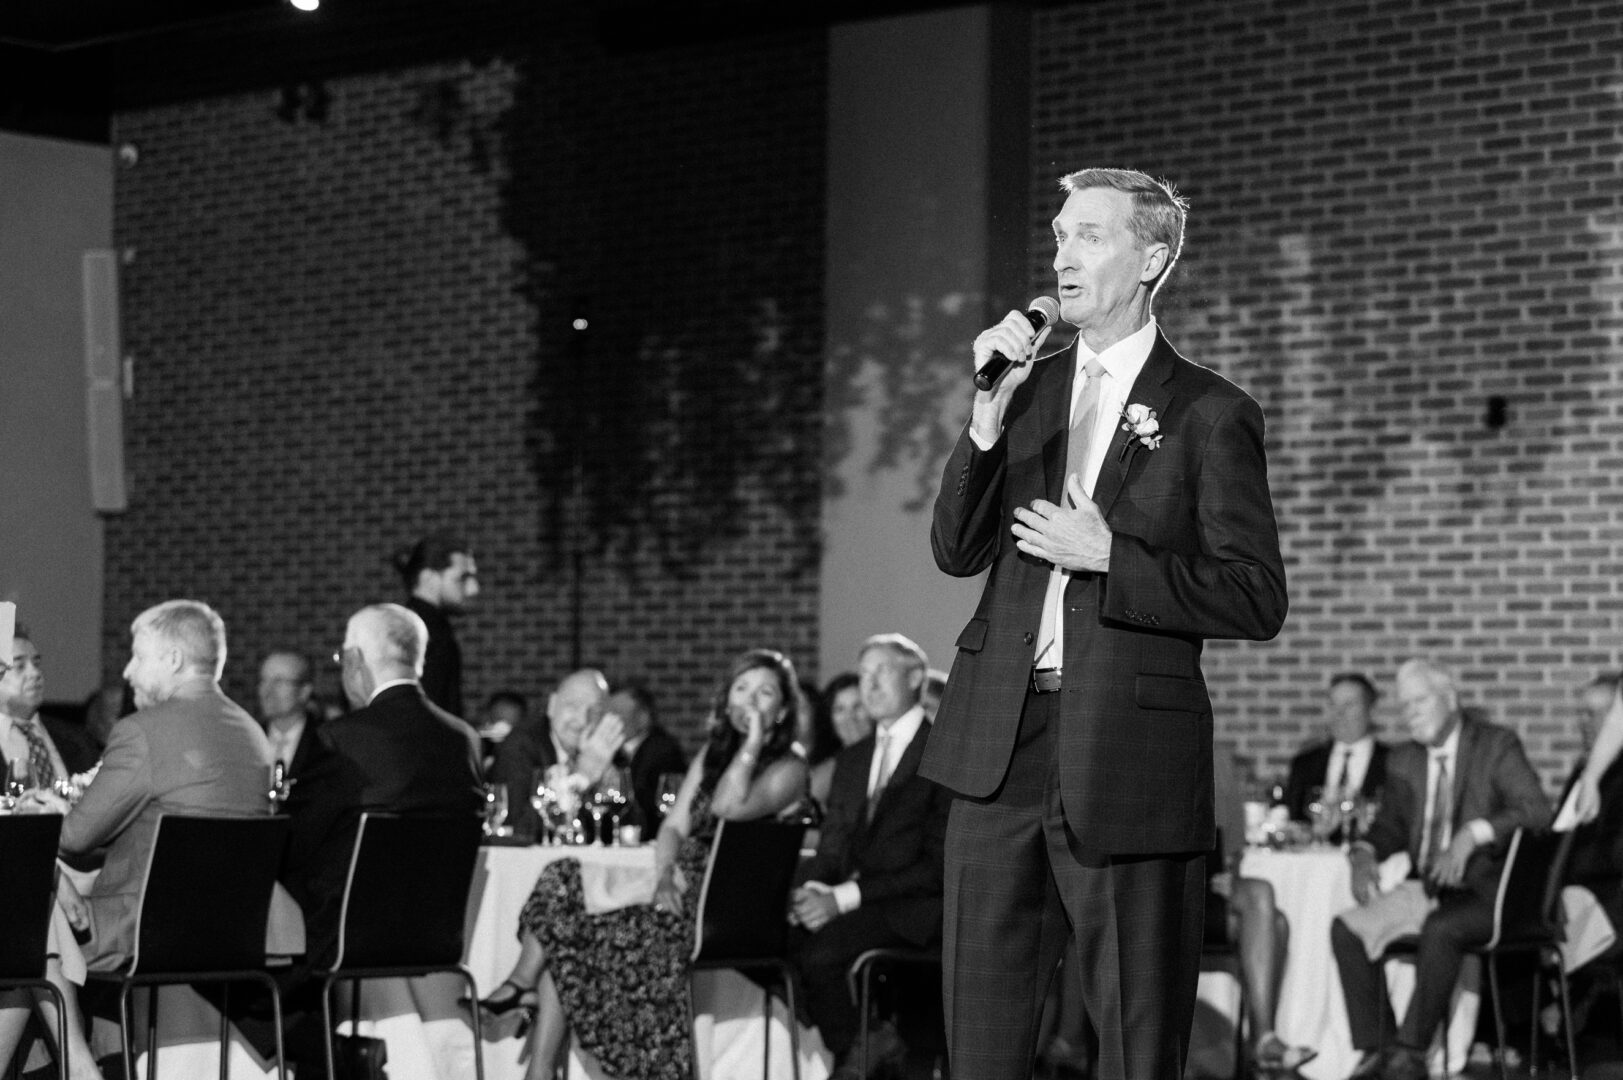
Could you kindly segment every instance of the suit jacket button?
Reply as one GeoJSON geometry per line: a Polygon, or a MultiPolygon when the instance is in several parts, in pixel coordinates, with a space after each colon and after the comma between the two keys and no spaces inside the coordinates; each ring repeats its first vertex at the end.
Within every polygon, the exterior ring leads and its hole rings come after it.
{"type": "Polygon", "coordinates": [[[1023,633],[1023,642],[1028,645],[1034,643],[1034,635],[1030,632],[1023,633]]]}

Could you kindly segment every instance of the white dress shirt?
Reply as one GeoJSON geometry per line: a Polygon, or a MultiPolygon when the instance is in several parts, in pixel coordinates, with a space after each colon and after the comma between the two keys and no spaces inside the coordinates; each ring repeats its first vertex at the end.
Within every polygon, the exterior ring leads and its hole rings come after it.
{"type": "Polygon", "coordinates": [[[1338,741],[1333,742],[1322,786],[1324,792],[1340,796],[1361,791],[1371,762],[1376,741],[1373,734],[1368,734],[1350,743],[1338,741]],[[1342,778],[1345,769],[1345,781],[1339,789],[1335,787],[1342,778]]]}

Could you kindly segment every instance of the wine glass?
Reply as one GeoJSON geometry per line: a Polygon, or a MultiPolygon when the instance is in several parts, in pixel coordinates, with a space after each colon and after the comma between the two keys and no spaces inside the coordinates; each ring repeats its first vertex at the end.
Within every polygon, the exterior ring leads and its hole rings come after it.
{"type": "Polygon", "coordinates": [[[31,762],[26,755],[19,755],[8,763],[6,774],[5,790],[6,810],[14,809],[18,800],[35,786],[31,762]]]}
{"type": "Polygon", "coordinates": [[[484,835],[488,837],[499,837],[508,834],[504,832],[506,820],[509,814],[509,797],[506,785],[498,783],[485,783],[483,787],[485,799],[484,835]]]}
{"type": "Polygon", "coordinates": [[[656,788],[661,819],[668,815],[676,804],[684,777],[681,773],[672,772],[661,774],[658,779],[656,788]]]}
{"type": "Polygon", "coordinates": [[[612,845],[618,842],[619,825],[623,819],[629,802],[626,775],[619,767],[611,766],[606,770],[598,788],[594,801],[603,807],[603,812],[608,815],[609,823],[606,831],[602,824],[602,818],[598,818],[598,839],[601,844],[612,845]]]}
{"type": "Polygon", "coordinates": [[[561,843],[572,829],[574,814],[565,793],[552,785],[546,769],[537,769],[533,772],[530,802],[542,824],[542,843],[561,843]]]}
{"type": "Polygon", "coordinates": [[[1309,804],[1307,808],[1311,829],[1311,835],[1315,844],[1323,845],[1328,843],[1331,836],[1340,824],[1339,806],[1333,797],[1328,797],[1322,788],[1314,787],[1311,792],[1309,804]]]}

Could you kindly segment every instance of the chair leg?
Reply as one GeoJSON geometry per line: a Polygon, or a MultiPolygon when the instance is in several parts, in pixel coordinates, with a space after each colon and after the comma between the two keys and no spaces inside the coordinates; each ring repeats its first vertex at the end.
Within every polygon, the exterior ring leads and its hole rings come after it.
{"type": "Polygon", "coordinates": [[[273,1012],[274,1029],[273,1034],[277,1065],[278,1080],[287,1080],[282,1008],[279,988],[273,976],[262,972],[257,977],[263,980],[270,992],[273,1012]]]}
{"type": "Polygon", "coordinates": [[[121,982],[118,994],[122,1066],[124,1078],[134,1077],[134,1057],[132,1044],[131,1029],[133,1021],[129,1006],[129,995],[131,988],[127,982],[121,982]]]}
{"type": "Polygon", "coordinates": [[[324,1044],[324,1052],[328,1078],[336,1077],[333,1023],[331,1001],[334,980],[330,977],[323,979],[321,991],[324,1044]]]}
{"type": "Polygon", "coordinates": [[[788,1024],[792,1080],[800,1080],[800,1064],[798,1026],[793,971],[786,966],[783,970],[788,1016],[788,1024]]]}
{"type": "Polygon", "coordinates": [[[1489,991],[1494,1024],[1495,1046],[1494,1055],[1498,1080],[1508,1080],[1507,1075],[1505,1036],[1505,1026],[1502,1008],[1502,999],[1497,966],[1494,955],[1490,953],[1484,956],[1483,960],[1488,970],[1489,991]]]}
{"type": "Polygon", "coordinates": [[[869,961],[861,966],[858,978],[859,994],[859,1032],[857,1048],[858,1069],[863,1077],[867,1077],[869,1068],[868,1049],[870,1032],[871,984],[873,962],[869,961]]]}
{"type": "Polygon", "coordinates": [[[1570,987],[1562,958],[1558,952],[1553,956],[1558,977],[1558,986],[1561,997],[1562,1022],[1565,1029],[1570,1080],[1578,1080],[1579,1070],[1576,1052],[1576,1036],[1570,1004],[1570,987]]]}
{"type": "Polygon", "coordinates": [[[1541,1011],[1542,971],[1536,971],[1532,991],[1532,1018],[1529,1050],[1528,1069],[1530,1077],[1536,1077],[1538,1073],[1538,1046],[1541,1029],[1541,1011]]]}
{"type": "Polygon", "coordinates": [[[771,989],[763,989],[763,1080],[771,1080],[770,1054],[771,1046],[771,989]]]}
{"type": "Polygon", "coordinates": [[[161,985],[149,985],[147,994],[149,1002],[148,1019],[148,1059],[147,1080],[156,1080],[156,1063],[158,1055],[158,1020],[161,985]]]}
{"type": "MultiPolygon", "coordinates": [[[[66,1008],[65,997],[57,987],[47,980],[39,984],[55,1001],[57,1012],[57,1051],[58,1071],[60,1080],[67,1080],[69,1075],[66,1008]]],[[[20,1051],[13,1057],[14,1075],[20,1075],[21,1064],[20,1059],[22,1055],[20,1051]]]]}
{"type": "Polygon", "coordinates": [[[482,1022],[477,1004],[478,996],[477,985],[471,973],[464,966],[457,969],[469,990],[470,1000],[474,1001],[475,1007],[470,1010],[472,1017],[472,1030],[474,1049],[474,1059],[476,1080],[484,1080],[484,1074],[482,1052],[482,1022]]]}

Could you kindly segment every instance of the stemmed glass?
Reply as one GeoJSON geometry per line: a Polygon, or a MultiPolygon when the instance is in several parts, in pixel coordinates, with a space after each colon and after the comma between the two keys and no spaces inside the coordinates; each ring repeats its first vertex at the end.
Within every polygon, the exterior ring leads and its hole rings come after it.
{"type": "Polygon", "coordinates": [[[21,797],[35,786],[31,763],[26,755],[20,755],[8,763],[3,798],[4,809],[9,812],[14,809],[21,797]]]}
{"type": "Polygon", "coordinates": [[[1327,844],[1341,823],[1340,808],[1333,796],[1329,796],[1320,788],[1314,788],[1311,793],[1311,800],[1307,808],[1311,827],[1311,834],[1314,842],[1321,845],[1327,844]]]}
{"type": "Polygon", "coordinates": [[[662,774],[658,777],[657,790],[658,803],[662,819],[671,812],[677,801],[683,779],[683,774],[672,772],[662,774]]]}
{"type": "Polygon", "coordinates": [[[541,838],[542,843],[574,842],[574,816],[563,792],[552,786],[546,769],[538,769],[533,772],[530,802],[542,824],[543,834],[541,838]]]}
{"type": "Polygon", "coordinates": [[[618,843],[618,827],[629,801],[625,789],[626,785],[624,775],[618,767],[610,766],[605,772],[593,800],[593,815],[598,843],[607,846],[618,843]],[[603,824],[606,815],[609,823],[606,829],[603,824]]]}
{"type": "Polygon", "coordinates": [[[511,835],[505,824],[510,811],[508,791],[505,784],[495,783],[485,783],[483,787],[485,798],[484,836],[497,837],[511,835]]]}

